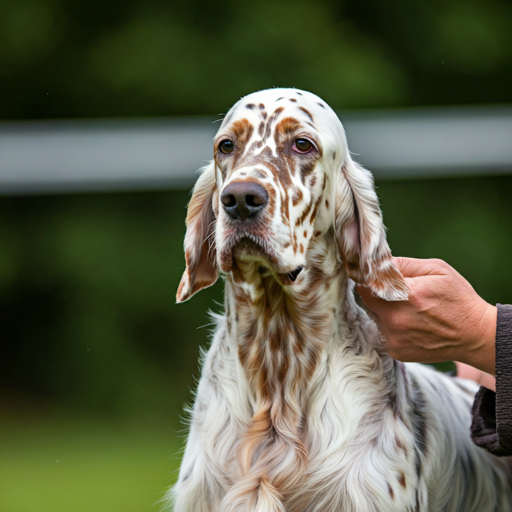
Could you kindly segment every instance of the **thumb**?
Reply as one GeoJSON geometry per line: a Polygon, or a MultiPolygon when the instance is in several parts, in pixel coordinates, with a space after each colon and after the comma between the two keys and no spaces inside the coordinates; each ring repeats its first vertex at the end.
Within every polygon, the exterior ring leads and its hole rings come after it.
{"type": "Polygon", "coordinates": [[[368,288],[360,284],[356,284],[356,290],[359,294],[368,308],[374,312],[378,309],[379,302],[386,302],[374,296],[368,288]]]}

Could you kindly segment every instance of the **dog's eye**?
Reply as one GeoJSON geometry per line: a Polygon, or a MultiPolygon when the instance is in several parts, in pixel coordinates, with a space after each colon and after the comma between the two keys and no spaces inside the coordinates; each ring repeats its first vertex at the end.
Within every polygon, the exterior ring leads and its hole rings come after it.
{"type": "Polygon", "coordinates": [[[305,154],[305,153],[309,153],[313,148],[313,146],[312,142],[307,139],[303,138],[298,138],[300,139],[296,139],[293,145],[293,149],[297,152],[305,154]]]}
{"type": "Polygon", "coordinates": [[[234,148],[234,144],[231,140],[227,139],[226,139],[222,141],[221,141],[218,146],[221,152],[225,154],[229,154],[233,152],[234,148]]]}

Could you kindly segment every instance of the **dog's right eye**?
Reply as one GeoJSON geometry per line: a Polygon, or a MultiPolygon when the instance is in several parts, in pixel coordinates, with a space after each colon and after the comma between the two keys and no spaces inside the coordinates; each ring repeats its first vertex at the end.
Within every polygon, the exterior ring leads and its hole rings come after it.
{"type": "Polygon", "coordinates": [[[218,146],[220,151],[225,154],[229,154],[233,152],[234,148],[234,144],[231,140],[227,139],[226,139],[222,141],[221,141],[218,146]]]}

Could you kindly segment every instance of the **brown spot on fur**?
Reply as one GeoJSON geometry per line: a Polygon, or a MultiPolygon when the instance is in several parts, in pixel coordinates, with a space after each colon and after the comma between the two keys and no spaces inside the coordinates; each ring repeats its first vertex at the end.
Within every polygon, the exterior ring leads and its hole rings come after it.
{"type": "Polygon", "coordinates": [[[315,231],[315,237],[317,237],[321,235],[322,234],[321,231],[317,231],[316,233],[315,231]]]}
{"type": "Polygon", "coordinates": [[[398,480],[401,486],[405,489],[406,487],[406,483],[405,474],[402,472],[401,471],[398,477],[398,480]]]}
{"type": "Polygon", "coordinates": [[[326,108],[324,104],[320,103],[318,103],[319,106],[323,108],[326,108]]]}
{"type": "Polygon", "coordinates": [[[334,150],[332,157],[333,161],[335,160],[337,154],[334,150]]]}
{"type": "Polygon", "coordinates": [[[260,122],[258,129],[258,135],[261,137],[263,137],[264,132],[265,128],[265,124],[262,120],[262,122],[260,122]]]}
{"type": "Polygon", "coordinates": [[[261,103],[258,105],[259,109],[263,111],[265,109],[265,105],[262,103],[261,103]]]}
{"type": "Polygon", "coordinates": [[[274,112],[272,116],[272,121],[274,121],[280,113],[284,111],[284,107],[278,107],[274,112]]]}
{"type": "Polygon", "coordinates": [[[302,253],[303,255],[304,251],[304,247],[301,243],[300,246],[300,253],[302,253]]]}
{"type": "Polygon", "coordinates": [[[387,483],[388,487],[389,495],[390,493],[391,499],[395,500],[394,499],[394,492],[389,483],[387,483]]]}
{"type": "Polygon", "coordinates": [[[256,107],[254,104],[247,104],[246,107],[247,109],[252,110],[256,107]]]}
{"type": "Polygon", "coordinates": [[[307,230],[305,230],[303,234],[304,238],[307,238],[307,230]]]}
{"type": "Polygon", "coordinates": [[[302,200],[303,196],[303,194],[301,190],[300,189],[296,189],[292,199],[292,204],[294,207],[302,200]]]}
{"type": "MultiPolygon", "coordinates": [[[[247,145],[253,133],[254,128],[252,124],[245,118],[244,118],[233,123],[231,130],[234,136],[235,142],[235,148],[232,157],[232,165],[234,168],[238,161],[244,153],[247,145]]],[[[218,156],[221,157],[221,154],[218,153],[218,156]]],[[[229,155],[224,155],[227,157],[229,155]]]]}
{"type": "Polygon", "coordinates": [[[288,99],[292,102],[295,102],[293,103],[297,102],[297,100],[293,98],[288,99]]]}
{"type": "Polygon", "coordinates": [[[403,450],[406,458],[407,458],[408,454],[407,448],[405,446],[400,440],[397,436],[395,439],[395,440],[397,448],[403,450]]]}
{"type": "Polygon", "coordinates": [[[312,207],[312,202],[310,202],[297,220],[297,221],[296,225],[298,226],[302,224],[305,220],[309,213],[312,207]]]}
{"type": "Polygon", "coordinates": [[[312,176],[311,180],[310,181],[310,186],[313,187],[315,186],[317,179],[317,177],[316,176],[312,176]]]}
{"type": "Polygon", "coordinates": [[[321,203],[322,196],[320,196],[317,200],[314,207],[313,211],[311,215],[311,219],[310,220],[311,224],[313,223],[316,217],[320,203],[321,203]]]}
{"type": "Polygon", "coordinates": [[[312,114],[305,108],[301,106],[301,107],[298,108],[305,113],[310,119],[312,121],[314,121],[312,114]]]}
{"type": "Polygon", "coordinates": [[[327,198],[325,201],[325,205],[328,210],[329,208],[329,202],[327,198]]]}

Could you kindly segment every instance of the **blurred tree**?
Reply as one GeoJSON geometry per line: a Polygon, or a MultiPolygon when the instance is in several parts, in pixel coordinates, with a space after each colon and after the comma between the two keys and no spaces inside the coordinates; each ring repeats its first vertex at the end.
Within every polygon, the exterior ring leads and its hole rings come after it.
{"type": "Polygon", "coordinates": [[[63,0],[4,0],[0,5],[0,119],[132,115],[217,114],[225,111],[239,97],[255,90],[275,86],[292,86],[312,90],[336,108],[502,102],[509,102],[512,88],[512,4],[504,0],[422,0],[412,3],[401,0],[380,1],[376,0],[335,2],[331,0],[264,0],[255,4],[231,0],[175,2],[129,0],[112,2],[63,0]]]}

